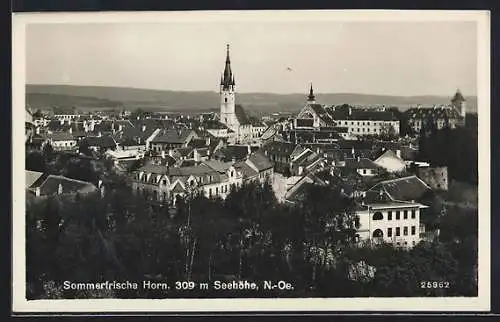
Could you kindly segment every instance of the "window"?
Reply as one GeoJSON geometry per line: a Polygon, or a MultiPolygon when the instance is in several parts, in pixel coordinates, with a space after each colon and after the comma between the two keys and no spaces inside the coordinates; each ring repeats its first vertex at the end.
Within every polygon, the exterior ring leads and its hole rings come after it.
{"type": "Polygon", "coordinates": [[[364,169],[362,170],[363,174],[366,174],[366,169],[364,169]]]}
{"type": "Polygon", "coordinates": [[[227,104],[227,98],[226,98],[224,100],[227,104]]]}
{"type": "Polygon", "coordinates": [[[218,192],[218,187],[216,187],[215,189],[215,193],[217,196],[218,192]]]}
{"type": "Polygon", "coordinates": [[[404,210],[403,217],[405,220],[408,219],[408,211],[406,210],[404,210]]]}
{"type": "Polygon", "coordinates": [[[396,211],[396,220],[400,220],[400,211],[396,211]]]}
{"type": "Polygon", "coordinates": [[[209,197],[213,196],[212,195],[212,188],[209,188],[209,197]]]}
{"type": "Polygon", "coordinates": [[[406,225],[403,230],[403,235],[406,236],[408,235],[408,228],[406,225]]]}
{"type": "Polygon", "coordinates": [[[416,233],[416,226],[412,226],[411,229],[411,235],[415,235],[416,233]]]}
{"type": "Polygon", "coordinates": [[[390,237],[392,237],[392,228],[388,228],[387,232],[387,236],[390,237]]]}
{"type": "Polygon", "coordinates": [[[400,236],[400,227],[396,227],[396,236],[400,236]]]}
{"type": "Polygon", "coordinates": [[[388,220],[392,220],[392,211],[388,211],[388,220]]]}
{"type": "Polygon", "coordinates": [[[416,212],[417,211],[413,210],[411,212],[411,218],[414,219],[416,218],[416,212]]]}
{"type": "Polygon", "coordinates": [[[374,220],[382,220],[383,218],[383,214],[380,212],[375,212],[372,218],[374,220]]]}

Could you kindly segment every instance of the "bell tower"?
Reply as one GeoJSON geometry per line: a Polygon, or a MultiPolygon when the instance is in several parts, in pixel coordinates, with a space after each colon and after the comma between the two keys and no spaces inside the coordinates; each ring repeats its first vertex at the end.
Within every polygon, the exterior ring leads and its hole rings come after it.
{"type": "Polygon", "coordinates": [[[235,112],[235,79],[231,69],[231,65],[229,51],[229,45],[227,45],[227,49],[225,65],[224,71],[221,77],[220,86],[220,121],[227,126],[232,129],[234,126],[236,121],[235,112]]]}

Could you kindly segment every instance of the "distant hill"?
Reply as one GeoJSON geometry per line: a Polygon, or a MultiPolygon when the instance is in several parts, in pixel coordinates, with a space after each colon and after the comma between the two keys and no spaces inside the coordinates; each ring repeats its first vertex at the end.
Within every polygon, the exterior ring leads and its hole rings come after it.
{"type": "MultiPolygon", "coordinates": [[[[33,85],[27,84],[26,89],[27,102],[32,109],[45,108],[53,106],[68,107],[74,106],[81,109],[90,108],[110,108],[122,106],[126,108],[142,108],[146,110],[185,111],[199,111],[218,110],[219,100],[219,93],[207,91],[176,91],[113,87],[59,85],[33,85]]],[[[315,96],[318,102],[326,104],[348,104],[397,106],[402,110],[406,110],[412,104],[430,105],[435,104],[447,104],[451,97],[437,96],[413,96],[409,97],[342,93],[320,93],[315,96]]],[[[304,106],[306,94],[241,93],[236,95],[238,103],[242,104],[250,114],[261,114],[279,112],[297,112],[304,106]]],[[[466,97],[469,112],[477,112],[477,97],[466,97]]]]}

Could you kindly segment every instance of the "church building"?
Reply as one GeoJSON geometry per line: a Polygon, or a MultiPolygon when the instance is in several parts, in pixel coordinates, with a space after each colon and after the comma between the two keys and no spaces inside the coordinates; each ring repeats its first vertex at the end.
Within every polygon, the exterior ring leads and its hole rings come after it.
{"type": "Polygon", "coordinates": [[[232,71],[229,50],[229,45],[227,45],[227,51],[224,71],[221,77],[220,86],[220,122],[227,126],[230,131],[230,137],[234,143],[241,144],[246,144],[257,143],[260,137],[267,127],[258,120],[250,117],[246,114],[242,106],[236,103],[235,90],[235,77],[232,71]]]}

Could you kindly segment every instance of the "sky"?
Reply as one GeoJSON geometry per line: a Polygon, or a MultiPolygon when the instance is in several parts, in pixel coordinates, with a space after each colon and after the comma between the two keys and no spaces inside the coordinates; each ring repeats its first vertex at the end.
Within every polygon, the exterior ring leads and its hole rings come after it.
{"type": "Polygon", "coordinates": [[[61,84],[129,87],[166,90],[217,91],[226,56],[226,44],[230,44],[230,55],[238,92],[307,93],[311,81],[317,93],[351,93],[410,96],[415,95],[452,95],[458,87],[464,95],[477,95],[477,31],[475,21],[402,21],[398,22],[378,21],[301,21],[265,21],[261,22],[237,21],[164,22],[94,23],[59,23],[29,24],[26,28],[26,83],[31,84],[61,84]]]}

